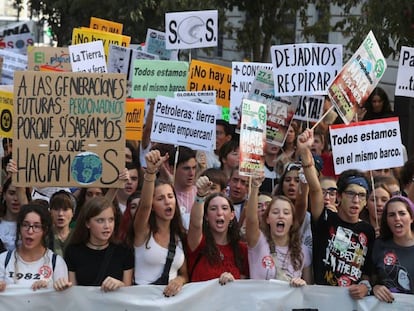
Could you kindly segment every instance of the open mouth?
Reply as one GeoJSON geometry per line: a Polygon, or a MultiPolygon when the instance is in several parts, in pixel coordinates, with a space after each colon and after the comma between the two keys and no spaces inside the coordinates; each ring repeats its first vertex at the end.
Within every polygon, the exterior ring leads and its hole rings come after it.
{"type": "Polygon", "coordinates": [[[285,226],[285,223],[281,221],[280,221],[276,223],[276,228],[278,232],[279,230],[279,232],[284,230],[285,226]]]}

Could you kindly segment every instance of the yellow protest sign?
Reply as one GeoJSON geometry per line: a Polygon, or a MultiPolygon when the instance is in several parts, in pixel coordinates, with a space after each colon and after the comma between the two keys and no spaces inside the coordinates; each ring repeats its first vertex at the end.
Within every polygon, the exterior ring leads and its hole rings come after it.
{"type": "Polygon", "coordinates": [[[118,178],[120,173],[125,166],[125,120],[124,109],[127,93],[126,76],[122,74],[105,74],[77,72],[55,72],[17,71],[14,75],[14,99],[13,158],[15,159],[18,171],[13,177],[13,183],[17,186],[70,186],[111,187],[118,188],[124,185],[118,178]]]}
{"type": "Polygon", "coordinates": [[[12,123],[13,117],[13,86],[8,85],[6,86],[1,86],[0,91],[0,109],[1,113],[0,122],[0,137],[13,138],[12,126],[13,122],[12,123]]]}
{"type": "Polygon", "coordinates": [[[126,122],[125,120],[126,128],[126,136],[125,136],[127,140],[142,140],[142,135],[144,119],[144,115],[145,99],[141,99],[127,98],[126,103],[126,122]]]}
{"type": "Polygon", "coordinates": [[[196,60],[192,60],[190,66],[188,78],[187,91],[201,91],[216,90],[216,99],[217,105],[228,108],[230,104],[230,96],[231,74],[232,70],[231,68],[218,65],[211,63],[204,62],[196,60]]]}
{"type": "Polygon", "coordinates": [[[107,32],[119,34],[122,34],[123,26],[123,24],[107,20],[94,17],[90,17],[90,28],[107,32]]]}

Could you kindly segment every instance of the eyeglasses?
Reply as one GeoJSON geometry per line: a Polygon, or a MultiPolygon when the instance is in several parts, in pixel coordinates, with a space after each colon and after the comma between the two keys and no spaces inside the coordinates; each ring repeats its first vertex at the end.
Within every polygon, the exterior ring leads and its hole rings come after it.
{"type": "Polygon", "coordinates": [[[331,197],[335,197],[337,193],[337,189],[332,187],[327,189],[322,189],[322,193],[324,197],[328,194],[331,197]]]}
{"type": "Polygon", "coordinates": [[[33,224],[31,224],[27,222],[23,222],[21,225],[21,229],[22,227],[25,231],[29,231],[30,229],[30,228],[36,233],[40,232],[44,229],[43,228],[42,224],[37,223],[33,224]]]}
{"type": "Polygon", "coordinates": [[[360,201],[365,201],[367,196],[367,194],[363,192],[358,193],[353,191],[345,191],[343,192],[349,199],[353,199],[357,196],[360,201]]]}

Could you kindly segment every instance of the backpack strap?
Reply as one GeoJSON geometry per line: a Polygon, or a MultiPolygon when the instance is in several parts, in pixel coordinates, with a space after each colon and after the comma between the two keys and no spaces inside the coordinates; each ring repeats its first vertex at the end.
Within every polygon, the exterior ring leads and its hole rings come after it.
{"type": "Polygon", "coordinates": [[[8,250],[7,253],[4,264],[4,266],[5,270],[10,260],[12,253],[12,251],[10,250],[8,250]]]}
{"type": "Polygon", "coordinates": [[[57,254],[55,253],[53,253],[52,258],[52,268],[54,272],[55,269],[57,257],[57,254]]]}

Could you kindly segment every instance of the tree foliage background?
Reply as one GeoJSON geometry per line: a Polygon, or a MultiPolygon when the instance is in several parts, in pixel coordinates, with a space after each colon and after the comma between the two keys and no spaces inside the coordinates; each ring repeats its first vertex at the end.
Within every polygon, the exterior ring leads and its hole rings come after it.
{"type": "MultiPolygon", "coordinates": [[[[133,44],[145,41],[147,27],[164,31],[164,17],[166,12],[174,12],[196,10],[218,9],[220,13],[220,30],[237,39],[238,49],[248,55],[251,61],[269,61],[270,46],[274,44],[289,43],[295,43],[295,25],[297,16],[303,27],[302,36],[308,42],[328,43],[328,32],[333,31],[342,31],[350,40],[346,47],[351,51],[355,51],[370,30],[373,30],[385,56],[397,55],[402,45],[414,47],[414,0],[254,0],[207,0],[203,1],[187,0],[144,0],[139,1],[119,0],[28,0],[32,16],[48,22],[60,47],[70,44],[73,27],[89,26],[90,16],[116,21],[124,25],[124,34],[131,36],[133,44]],[[241,25],[230,25],[225,23],[224,12],[237,6],[242,11],[246,13],[246,18],[241,25]],[[343,12],[340,20],[335,24],[331,24],[330,6],[337,5],[343,12]],[[316,22],[311,23],[307,10],[310,5],[314,5],[318,13],[318,17],[316,22]],[[361,15],[352,15],[352,9],[361,6],[361,15]]],[[[22,0],[14,0],[16,6],[21,5],[22,0]]]]}

